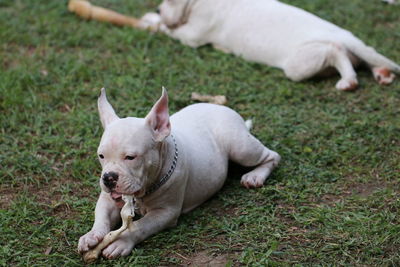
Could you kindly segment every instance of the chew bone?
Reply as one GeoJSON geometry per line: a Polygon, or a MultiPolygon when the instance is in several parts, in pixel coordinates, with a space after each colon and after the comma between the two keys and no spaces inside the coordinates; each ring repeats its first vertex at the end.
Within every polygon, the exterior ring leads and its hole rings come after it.
{"type": "Polygon", "coordinates": [[[194,92],[192,92],[191,97],[192,100],[207,102],[215,104],[224,105],[227,103],[227,99],[226,96],[222,95],[214,95],[216,96],[208,95],[202,95],[198,93],[194,92]]]}
{"type": "Polygon", "coordinates": [[[141,22],[141,20],[133,17],[129,17],[118,13],[114,11],[97,6],[93,5],[88,1],[84,0],[69,0],[68,8],[69,10],[86,19],[99,20],[97,21],[109,22],[119,26],[128,26],[141,29],[148,29],[152,31],[158,30],[151,26],[145,27],[141,22]]]}
{"type": "Polygon", "coordinates": [[[96,261],[101,253],[103,249],[113,242],[119,237],[121,233],[130,228],[132,224],[134,215],[134,211],[133,196],[123,195],[122,197],[126,204],[122,208],[120,213],[122,221],[122,226],[118,229],[114,231],[109,232],[97,246],[91,250],[87,251],[83,256],[84,261],[87,263],[91,263],[96,261]]]}

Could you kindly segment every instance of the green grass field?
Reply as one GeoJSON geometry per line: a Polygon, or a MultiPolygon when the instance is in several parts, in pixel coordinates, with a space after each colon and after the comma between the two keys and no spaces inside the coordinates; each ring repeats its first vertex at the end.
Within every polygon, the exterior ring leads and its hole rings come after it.
{"type": "MultiPolygon", "coordinates": [[[[253,132],[262,142],[282,156],[282,163],[261,189],[247,191],[238,184],[244,170],[234,166],[222,191],[190,214],[182,216],[177,227],[155,235],[136,247],[130,257],[110,261],[101,259],[100,266],[174,266],[179,265],[208,266],[279,266],[283,265],[312,266],[400,266],[400,174],[400,81],[384,87],[378,85],[368,70],[359,70],[360,89],[354,92],[340,92],[333,89],[338,77],[295,83],[286,79],[282,71],[269,67],[247,62],[239,58],[216,51],[209,46],[194,50],[162,35],[83,20],[68,12],[66,0],[0,0],[0,266],[79,266],[83,264],[76,250],[78,238],[91,229],[95,202],[99,193],[98,179],[100,171],[96,150],[102,131],[98,117],[96,100],[101,87],[107,87],[109,98],[121,116],[145,116],[161,92],[161,85],[169,88],[171,113],[193,103],[190,99],[191,92],[227,95],[230,106],[254,122],[253,132]]],[[[400,63],[400,6],[385,5],[378,0],[329,1],[319,0],[294,0],[288,1],[348,29],[389,58],[400,63]]],[[[158,1],[92,0],[96,4],[136,16],[157,7],[158,1]]]]}

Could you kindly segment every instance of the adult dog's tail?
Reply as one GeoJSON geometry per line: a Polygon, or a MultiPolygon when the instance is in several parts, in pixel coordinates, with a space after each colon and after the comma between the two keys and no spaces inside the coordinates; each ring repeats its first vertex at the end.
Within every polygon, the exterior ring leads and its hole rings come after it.
{"type": "Polygon", "coordinates": [[[365,62],[371,67],[384,67],[395,73],[400,74],[400,66],[393,61],[380,54],[373,48],[366,45],[360,40],[356,38],[353,39],[345,44],[348,50],[365,62]]]}

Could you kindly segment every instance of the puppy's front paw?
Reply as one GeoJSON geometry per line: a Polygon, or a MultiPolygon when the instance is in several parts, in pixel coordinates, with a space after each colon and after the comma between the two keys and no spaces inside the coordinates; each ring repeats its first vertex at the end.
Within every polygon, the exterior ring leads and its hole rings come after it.
{"type": "Polygon", "coordinates": [[[78,251],[79,253],[83,253],[89,250],[90,249],[95,247],[98,243],[102,241],[107,232],[102,230],[91,230],[91,231],[80,237],[78,245],[78,251]]]}
{"type": "Polygon", "coordinates": [[[113,259],[122,256],[126,256],[130,254],[134,246],[134,242],[129,234],[123,233],[117,240],[112,243],[106,248],[102,251],[103,256],[109,259],[113,259]]]}

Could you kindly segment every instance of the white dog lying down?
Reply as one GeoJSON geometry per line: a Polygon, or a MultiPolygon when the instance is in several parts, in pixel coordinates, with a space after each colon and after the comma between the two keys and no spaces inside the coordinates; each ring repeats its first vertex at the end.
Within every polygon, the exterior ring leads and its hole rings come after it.
{"type": "Polygon", "coordinates": [[[98,101],[98,106],[102,124],[105,129],[98,150],[99,159],[103,169],[100,183],[102,190],[95,209],[95,220],[92,230],[79,239],[78,252],[84,253],[96,246],[111,229],[115,227],[120,219],[120,210],[123,204],[122,195],[133,195],[143,217],[133,223],[133,227],[121,233],[117,240],[104,249],[102,253],[107,259],[129,254],[134,246],[151,235],[176,224],[180,214],[192,210],[216,193],[223,185],[227,175],[228,159],[245,166],[254,166],[255,168],[241,178],[241,184],[247,188],[261,187],[265,180],[280,161],[280,156],[263,145],[255,137],[250,134],[245,122],[236,112],[226,107],[212,104],[197,104],[186,107],[169,118],[168,111],[168,99],[165,89],[161,97],[144,119],[131,117],[120,119],[107,100],[104,88],[98,101]]]}
{"type": "Polygon", "coordinates": [[[357,87],[358,83],[353,66],[358,65],[359,61],[366,63],[371,69],[376,80],[381,84],[390,84],[396,76],[390,72],[400,73],[400,66],[378,53],[372,48],[367,46],[350,32],[301,9],[273,0],[164,0],[159,7],[159,14],[149,13],[142,17],[143,26],[159,25],[161,30],[172,37],[178,39],[184,44],[193,47],[209,44],[220,50],[240,56],[248,60],[269,65],[283,69],[285,73],[291,80],[300,81],[328,71],[334,68],[340,73],[341,79],[336,83],[336,88],[340,90],[351,90],[357,87]]]}

